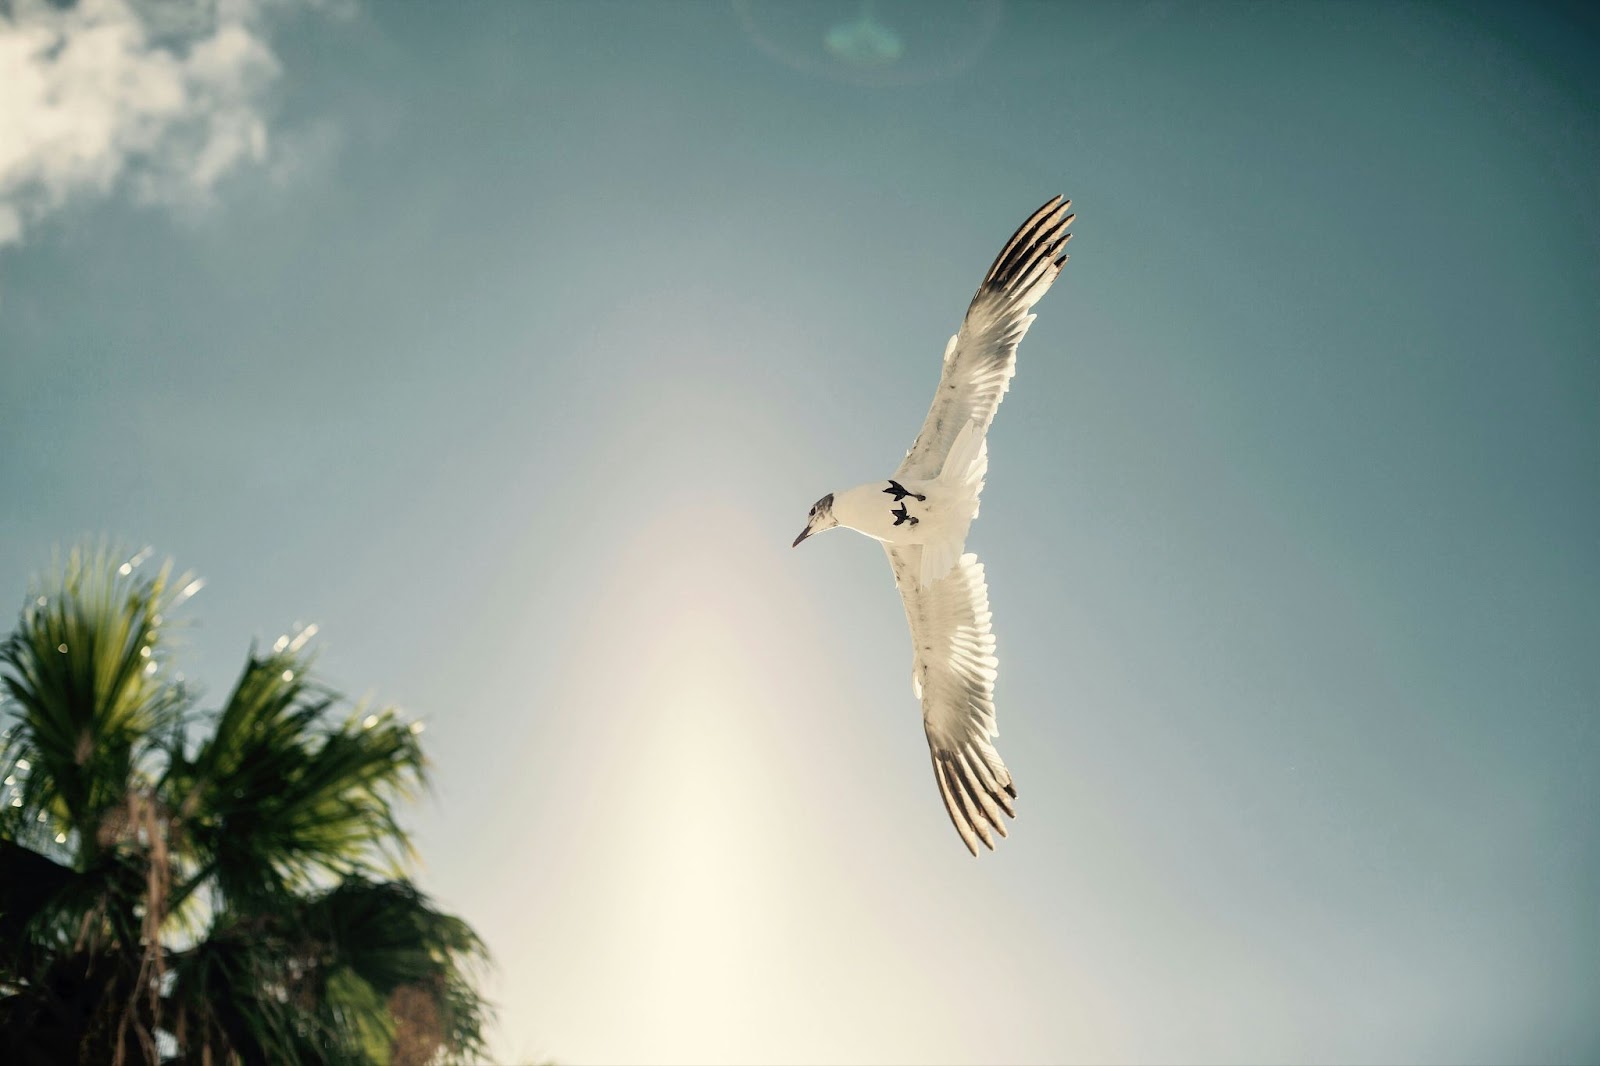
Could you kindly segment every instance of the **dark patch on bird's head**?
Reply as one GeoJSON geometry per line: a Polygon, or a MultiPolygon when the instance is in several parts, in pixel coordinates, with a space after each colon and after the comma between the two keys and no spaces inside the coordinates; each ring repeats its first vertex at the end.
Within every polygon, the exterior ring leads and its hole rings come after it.
{"type": "Polygon", "coordinates": [[[795,540],[792,546],[796,546],[815,533],[837,526],[838,522],[834,517],[832,511],[835,496],[831,493],[818,500],[810,510],[806,526],[795,540]]]}

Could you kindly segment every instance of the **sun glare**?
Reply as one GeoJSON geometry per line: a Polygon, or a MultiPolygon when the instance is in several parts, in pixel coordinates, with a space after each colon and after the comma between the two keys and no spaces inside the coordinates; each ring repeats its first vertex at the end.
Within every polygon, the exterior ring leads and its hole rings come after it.
{"type": "Polygon", "coordinates": [[[799,681],[822,655],[813,636],[824,627],[789,560],[787,540],[753,527],[750,514],[705,499],[661,508],[611,556],[608,577],[578,621],[562,735],[530,738],[530,760],[541,750],[563,753],[528,800],[532,820],[521,833],[541,849],[529,875],[555,877],[533,903],[524,892],[506,909],[523,914],[507,956],[568,960],[561,973],[508,970],[503,1002],[538,1004],[538,1015],[525,1019],[574,1061],[802,1062],[964,1055],[965,1025],[936,962],[958,947],[1004,973],[977,930],[954,930],[929,943],[923,901],[896,897],[881,862],[903,867],[911,858],[896,835],[852,838],[844,828],[872,797],[871,759],[813,721],[814,693],[799,681]]]}
{"type": "Polygon", "coordinates": [[[606,1045],[610,1054],[656,1061],[741,1061],[755,1050],[773,1047],[769,1005],[791,992],[751,976],[772,973],[771,960],[796,953],[789,920],[802,874],[786,845],[784,791],[769,786],[792,772],[783,752],[783,724],[774,716],[777,642],[783,635],[751,619],[772,620],[756,575],[769,589],[779,575],[760,574],[760,541],[733,512],[722,522],[708,522],[703,503],[691,522],[680,513],[663,512],[635,534],[614,563],[608,586],[597,598],[572,672],[584,689],[573,698],[586,709],[576,746],[587,773],[607,782],[581,813],[582,826],[563,834],[566,897],[556,907],[572,919],[548,934],[566,940],[557,957],[581,960],[570,977],[570,1010],[598,1012],[586,1031],[602,1030],[621,1011],[628,1037],[606,1045]],[[726,530],[713,540],[704,536],[707,528],[726,530]]]}

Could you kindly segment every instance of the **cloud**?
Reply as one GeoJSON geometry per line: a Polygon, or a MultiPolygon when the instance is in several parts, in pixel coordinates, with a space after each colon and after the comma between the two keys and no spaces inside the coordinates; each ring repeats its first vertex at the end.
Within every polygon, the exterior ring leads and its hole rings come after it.
{"type": "Polygon", "coordinates": [[[188,4],[164,0],[84,0],[66,7],[44,0],[20,0],[0,7],[0,194],[0,246],[21,241],[31,227],[71,202],[127,192],[140,202],[175,206],[207,203],[221,179],[241,168],[269,160],[268,93],[282,71],[262,30],[266,5],[282,0],[197,0],[188,4]]]}

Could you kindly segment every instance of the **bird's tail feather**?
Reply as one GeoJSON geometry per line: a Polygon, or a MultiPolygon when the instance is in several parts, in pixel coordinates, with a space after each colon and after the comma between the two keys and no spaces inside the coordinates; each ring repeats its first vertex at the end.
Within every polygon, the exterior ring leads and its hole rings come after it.
{"type": "Polygon", "coordinates": [[[964,550],[966,533],[972,519],[976,518],[987,469],[987,451],[985,433],[977,421],[969,421],[961,430],[951,447],[938,479],[946,489],[948,504],[960,507],[959,500],[963,494],[970,498],[970,511],[965,521],[950,529],[947,536],[929,540],[923,545],[919,581],[923,588],[929,587],[949,573],[964,550]]]}
{"type": "Polygon", "coordinates": [[[974,485],[973,494],[980,492],[987,469],[986,435],[978,422],[973,420],[967,422],[958,434],[949,451],[938,479],[946,485],[974,485]]]}

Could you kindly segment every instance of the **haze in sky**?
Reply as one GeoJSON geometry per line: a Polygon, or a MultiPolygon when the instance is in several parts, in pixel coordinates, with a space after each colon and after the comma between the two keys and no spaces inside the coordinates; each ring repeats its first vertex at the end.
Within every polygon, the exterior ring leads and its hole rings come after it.
{"type": "Polygon", "coordinates": [[[513,1062],[1592,1062],[1600,1057],[1600,340],[1600,85],[1595,18],[1580,7],[1427,4],[635,3],[315,4],[23,0],[0,9],[0,591],[16,608],[54,546],[101,533],[171,556],[208,580],[191,605],[189,669],[220,699],[250,644],[315,620],[326,678],[424,719],[436,788],[415,814],[424,888],[481,932],[496,958],[497,1054],[513,1062]],[[889,475],[928,409],[944,345],[989,262],[1018,221],[1057,191],[1075,200],[1073,258],[1039,310],[989,441],[989,487],[967,545],[986,563],[1000,660],[998,744],[1020,792],[1010,839],[974,862],[950,829],[927,764],[904,617],[880,550],[854,536],[788,546],[822,493],[889,475]]]}

